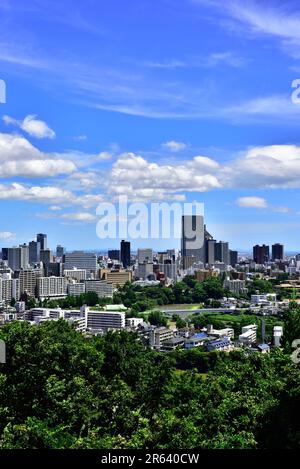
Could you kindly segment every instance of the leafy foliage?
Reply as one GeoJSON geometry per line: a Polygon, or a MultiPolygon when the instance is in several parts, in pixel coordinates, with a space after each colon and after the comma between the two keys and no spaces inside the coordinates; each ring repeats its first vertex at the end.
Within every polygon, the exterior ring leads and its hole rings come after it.
{"type": "Polygon", "coordinates": [[[60,320],[32,326],[25,322],[14,322],[0,329],[0,337],[7,343],[7,363],[0,365],[0,448],[116,448],[158,448],[299,448],[300,434],[299,422],[296,417],[300,402],[299,367],[291,362],[289,355],[277,349],[268,355],[253,354],[249,356],[237,351],[229,353],[204,352],[200,350],[180,351],[164,354],[145,348],[135,334],[124,331],[108,333],[102,337],[86,338],[64,321],[60,320]]]}

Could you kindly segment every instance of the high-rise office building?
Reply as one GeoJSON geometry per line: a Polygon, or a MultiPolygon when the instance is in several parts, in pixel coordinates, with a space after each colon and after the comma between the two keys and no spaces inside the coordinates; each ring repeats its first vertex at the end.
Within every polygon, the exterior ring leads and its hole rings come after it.
{"type": "Polygon", "coordinates": [[[71,270],[75,268],[79,269],[83,269],[87,271],[96,275],[97,270],[97,255],[94,253],[85,252],[81,251],[76,251],[72,252],[64,254],[64,270],[71,270]]]}
{"type": "Polygon", "coordinates": [[[233,250],[229,250],[229,262],[232,267],[235,267],[238,262],[238,251],[233,250]]]}
{"type": "Polygon", "coordinates": [[[29,263],[29,249],[28,247],[25,243],[24,245],[20,245],[19,247],[8,248],[8,266],[13,270],[18,270],[27,268],[29,263]]]}
{"type": "Polygon", "coordinates": [[[209,264],[214,264],[216,259],[215,258],[215,248],[216,240],[212,239],[208,239],[205,244],[206,246],[206,263],[209,264]]]}
{"type": "Polygon", "coordinates": [[[40,233],[38,234],[37,235],[37,242],[41,243],[40,244],[40,249],[42,250],[46,250],[47,248],[47,235],[45,234],[40,233]]]}
{"type": "Polygon", "coordinates": [[[29,263],[36,263],[40,262],[40,252],[41,246],[40,242],[36,241],[32,241],[30,242],[29,243],[29,263]]]}
{"type": "Polygon", "coordinates": [[[123,240],[121,242],[120,249],[121,253],[120,254],[120,259],[125,269],[129,267],[131,262],[131,255],[130,246],[130,242],[123,240]]]}
{"type": "Polygon", "coordinates": [[[270,246],[264,245],[255,245],[253,248],[253,259],[255,263],[259,264],[263,264],[269,261],[270,256],[269,247],[270,246]]]}
{"type": "Polygon", "coordinates": [[[227,242],[221,241],[215,243],[215,260],[223,263],[227,265],[229,265],[229,243],[227,242]]]}
{"type": "Polygon", "coordinates": [[[65,253],[65,247],[61,246],[62,245],[57,245],[56,250],[56,257],[61,258],[62,258],[65,253]]]}
{"type": "Polygon", "coordinates": [[[152,263],[153,261],[153,250],[149,248],[143,249],[139,248],[138,251],[138,263],[140,264],[146,262],[152,263]]]}
{"type": "Polygon", "coordinates": [[[2,260],[6,260],[7,262],[8,258],[8,248],[2,248],[2,260]]]}
{"type": "Polygon", "coordinates": [[[182,215],[182,232],[181,249],[181,253],[183,258],[187,257],[191,258],[194,257],[196,261],[205,262],[204,234],[204,220],[203,216],[199,215],[182,215]]]}
{"type": "Polygon", "coordinates": [[[110,260],[119,261],[120,261],[120,250],[108,250],[108,257],[110,260]]]}
{"type": "Polygon", "coordinates": [[[284,256],[284,248],[283,244],[277,243],[272,245],[272,259],[273,261],[278,260],[283,260],[284,256]]]}
{"type": "Polygon", "coordinates": [[[53,262],[53,254],[51,250],[49,249],[41,249],[40,252],[40,261],[46,266],[49,264],[53,262]]]}
{"type": "Polygon", "coordinates": [[[45,265],[45,276],[48,277],[53,276],[57,277],[62,276],[62,263],[58,262],[50,262],[45,265]]]}

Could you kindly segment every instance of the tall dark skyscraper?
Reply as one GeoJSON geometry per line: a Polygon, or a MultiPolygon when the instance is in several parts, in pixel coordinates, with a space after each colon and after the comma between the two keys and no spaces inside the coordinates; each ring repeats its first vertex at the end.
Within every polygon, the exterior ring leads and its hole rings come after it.
{"type": "Polygon", "coordinates": [[[273,261],[278,260],[283,260],[284,256],[284,248],[283,244],[277,243],[273,245],[272,246],[272,259],[273,261]]]}
{"type": "Polygon", "coordinates": [[[8,260],[8,248],[2,248],[2,260],[8,260]]]}
{"type": "Polygon", "coordinates": [[[41,247],[40,242],[36,241],[32,241],[30,242],[29,243],[29,263],[36,263],[40,261],[40,251],[41,247]]]}
{"type": "Polygon", "coordinates": [[[221,241],[215,243],[215,258],[217,261],[225,263],[227,265],[229,265],[229,243],[227,242],[221,241]]]}
{"type": "Polygon", "coordinates": [[[269,246],[265,245],[257,245],[253,247],[253,259],[255,263],[259,264],[263,264],[269,261],[270,257],[270,251],[269,246]]]}
{"type": "Polygon", "coordinates": [[[182,215],[182,232],[181,249],[181,253],[183,258],[190,257],[190,258],[194,257],[195,261],[199,261],[205,263],[204,231],[204,220],[203,216],[199,215],[182,215]]]}
{"type": "Polygon", "coordinates": [[[229,250],[229,262],[232,267],[235,267],[238,262],[238,251],[233,250],[229,250]]]}
{"type": "Polygon", "coordinates": [[[40,244],[40,249],[42,250],[46,250],[47,248],[47,235],[45,234],[40,233],[38,234],[37,235],[37,242],[41,243],[40,244]]]}
{"type": "Polygon", "coordinates": [[[131,259],[130,242],[123,240],[121,241],[120,250],[120,259],[125,269],[129,267],[130,265],[131,259]]]}

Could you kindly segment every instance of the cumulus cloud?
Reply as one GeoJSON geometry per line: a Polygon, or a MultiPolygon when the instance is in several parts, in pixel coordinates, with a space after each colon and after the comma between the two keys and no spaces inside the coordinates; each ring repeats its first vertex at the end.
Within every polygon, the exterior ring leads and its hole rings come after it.
{"type": "Polygon", "coordinates": [[[58,187],[48,186],[32,186],[28,187],[24,185],[17,183],[13,183],[11,184],[0,184],[0,200],[23,200],[27,201],[47,203],[60,202],[67,202],[74,199],[74,194],[67,190],[58,187]]]}
{"type": "Polygon", "coordinates": [[[28,186],[17,183],[10,184],[0,184],[0,200],[15,200],[49,204],[52,211],[58,210],[62,208],[59,204],[63,206],[68,206],[77,205],[87,209],[95,206],[104,200],[103,196],[99,194],[76,194],[69,190],[54,186],[28,186]]]}
{"type": "MultiPolygon", "coordinates": [[[[300,147],[293,145],[270,145],[272,146],[255,147],[247,150],[225,164],[220,164],[215,160],[206,156],[199,155],[182,163],[160,164],[149,161],[144,157],[134,153],[124,153],[114,162],[109,176],[105,182],[107,192],[117,195],[124,194],[133,199],[150,200],[173,199],[187,192],[204,192],[224,188],[258,189],[279,188],[300,188],[300,147]]],[[[262,209],[265,203],[259,198],[242,198],[240,203],[260,205],[262,209]]]]}
{"type": "Polygon", "coordinates": [[[9,231],[3,231],[1,232],[0,233],[0,239],[2,240],[6,240],[8,241],[14,239],[16,235],[14,235],[16,234],[9,231]]]}
{"type": "Polygon", "coordinates": [[[145,200],[161,200],[162,198],[175,199],[182,198],[182,192],[203,192],[222,187],[221,183],[213,173],[219,167],[218,163],[206,157],[198,156],[186,162],[185,164],[161,165],[149,162],[141,156],[133,153],[126,153],[121,155],[113,165],[108,182],[108,191],[118,195],[124,194],[131,198],[145,200]]]}
{"type": "Polygon", "coordinates": [[[300,147],[293,145],[270,145],[272,146],[256,147],[251,149],[237,159],[228,167],[224,167],[224,176],[231,187],[277,188],[300,188],[300,147]]]}
{"type": "Polygon", "coordinates": [[[46,177],[73,173],[76,169],[76,165],[70,160],[62,158],[57,154],[47,154],[42,152],[31,144],[26,138],[16,135],[0,133],[0,177],[11,177],[16,176],[33,177],[46,177]]]}
{"type": "Polygon", "coordinates": [[[236,202],[238,206],[242,207],[253,208],[263,209],[268,207],[268,203],[267,203],[266,199],[258,197],[252,196],[248,196],[250,197],[243,197],[239,198],[236,202]]]}
{"type": "Polygon", "coordinates": [[[163,143],[162,146],[163,148],[174,152],[180,151],[185,149],[187,146],[186,144],[182,142],[178,142],[174,140],[173,140],[163,143]]]}
{"type": "Polygon", "coordinates": [[[48,126],[46,122],[38,119],[36,115],[29,115],[25,117],[23,121],[18,120],[6,115],[3,117],[3,121],[8,125],[13,125],[18,127],[31,136],[40,139],[48,138],[51,139],[55,138],[55,132],[48,126]]]}

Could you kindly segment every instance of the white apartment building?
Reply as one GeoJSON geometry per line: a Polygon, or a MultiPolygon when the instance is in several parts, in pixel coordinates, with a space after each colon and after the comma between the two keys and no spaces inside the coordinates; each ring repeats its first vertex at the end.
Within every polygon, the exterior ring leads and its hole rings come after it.
{"type": "Polygon", "coordinates": [[[86,280],[87,275],[87,271],[84,269],[80,269],[75,268],[71,269],[64,269],[64,271],[63,273],[65,277],[76,280],[78,282],[83,281],[81,280],[86,280]]]}
{"type": "Polygon", "coordinates": [[[267,304],[276,302],[276,299],[277,297],[275,293],[269,293],[265,294],[257,294],[251,295],[251,304],[256,304],[260,305],[263,304],[267,304]]]}
{"type": "Polygon", "coordinates": [[[202,329],[203,331],[207,333],[208,336],[221,337],[228,337],[231,339],[235,338],[234,337],[234,329],[230,328],[226,328],[217,330],[218,329],[213,329],[213,327],[212,325],[208,325],[207,330],[206,328],[202,329]]]}
{"type": "Polygon", "coordinates": [[[10,274],[4,274],[3,277],[0,277],[0,301],[2,301],[8,304],[13,300],[11,299],[19,300],[20,296],[20,280],[18,279],[12,279],[10,278],[10,274]]]}
{"type": "Polygon", "coordinates": [[[125,328],[125,312],[101,311],[97,311],[91,310],[87,308],[86,311],[85,321],[86,319],[85,327],[87,331],[92,331],[114,329],[120,329],[125,328]]]}
{"type": "Polygon", "coordinates": [[[80,296],[80,295],[85,293],[86,291],[85,287],[85,283],[81,282],[82,283],[78,283],[74,281],[73,283],[69,283],[67,286],[67,291],[68,295],[73,296],[80,296]]]}
{"type": "Polygon", "coordinates": [[[67,279],[64,277],[41,277],[37,279],[37,292],[38,298],[43,299],[48,298],[57,298],[66,296],[67,292],[67,279]]]}
{"type": "Polygon", "coordinates": [[[126,327],[135,328],[136,328],[141,324],[143,323],[143,318],[126,318],[125,323],[126,327]]]}
{"type": "Polygon", "coordinates": [[[112,282],[108,282],[104,280],[87,280],[83,283],[85,284],[85,289],[86,293],[91,292],[95,292],[101,298],[112,298],[114,289],[113,284],[112,282]]]}
{"type": "Polygon", "coordinates": [[[255,343],[257,339],[257,329],[259,327],[255,324],[251,324],[253,325],[250,325],[242,327],[242,334],[239,335],[239,342],[246,345],[253,343],[255,343]]]}

